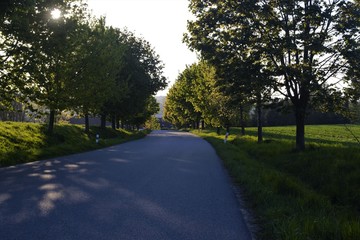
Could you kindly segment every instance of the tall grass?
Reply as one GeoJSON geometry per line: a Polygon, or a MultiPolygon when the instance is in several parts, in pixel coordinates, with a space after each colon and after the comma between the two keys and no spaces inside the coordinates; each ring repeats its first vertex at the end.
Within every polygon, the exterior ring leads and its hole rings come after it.
{"type": "Polygon", "coordinates": [[[259,145],[255,136],[257,129],[248,129],[249,136],[239,136],[239,129],[233,129],[229,144],[224,144],[222,135],[218,136],[214,131],[196,132],[201,136],[212,143],[236,180],[246,192],[246,196],[249,207],[254,209],[262,231],[258,233],[259,239],[359,239],[360,235],[360,147],[353,135],[360,136],[360,126],[351,126],[352,134],[343,126],[308,126],[306,130],[307,134],[307,150],[301,153],[293,151],[295,134],[295,127],[273,127],[264,129],[265,142],[259,145]]]}
{"type": "Polygon", "coordinates": [[[4,122],[0,122],[0,167],[8,166],[52,157],[81,152],[120,143],[145,136],[145,132],[131,132],[123,130],[113,130],[108,128],[103,130],[97,127],[91,127],[89,134],[86,134],[81,126],[71,125],[55,125],[54,132],[51,136],[46,133],[46,126],[40,124],[28,123],[4,122]],[[96,134],[100,134],[100,141],[96,145],[96,134]]]}

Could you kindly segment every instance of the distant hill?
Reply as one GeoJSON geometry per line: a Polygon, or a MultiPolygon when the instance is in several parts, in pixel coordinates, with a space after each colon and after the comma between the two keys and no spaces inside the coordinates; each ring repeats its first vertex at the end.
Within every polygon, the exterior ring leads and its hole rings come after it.
{"type": "Polygon", "coordinates": [[[157,118],[162,118],[163,116],[163,109],[165,102],[166,96],[156,96],[156,98],[155,96],[156,100],[159,104],[160,110],[156,115],[157,118]]]}

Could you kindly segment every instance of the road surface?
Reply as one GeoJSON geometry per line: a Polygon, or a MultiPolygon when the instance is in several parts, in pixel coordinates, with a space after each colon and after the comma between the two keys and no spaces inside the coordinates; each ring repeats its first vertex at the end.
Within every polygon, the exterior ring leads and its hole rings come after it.
{"type": "Polygon", "coordinates": [[[0,240],[7,240],[62,240],[66,239],[77,240],[135,240],[139,239],[150,240],[170,239],[175,240],[228,240],[232,239],[247,240],[251,238],[240,211],[238,203],[232,190],[231,183],[219,159],[210,145],[203,140],[188,133],[165,131],[155,131],[146,138],[100,150],[0,169],[0,240]]]}

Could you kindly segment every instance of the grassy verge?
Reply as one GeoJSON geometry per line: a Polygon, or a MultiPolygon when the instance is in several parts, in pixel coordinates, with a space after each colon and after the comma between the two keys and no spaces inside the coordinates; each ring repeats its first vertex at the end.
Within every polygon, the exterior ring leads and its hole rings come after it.
{"type": "Polygon", "coordinates": [[[85,134],[82,126],[70,125],[55,125],[54,133],[50,136],[46,134],[46,126],[38,124],[30,123],[0,122],[0,167],[8,166],[48,158],[96,149],[125,142],[131,140],[140,138],[145,136],[147,132],[131,132],[123,130],[113,130],[109,128],[102,130],[97,127],[91,127],[89,134],[85,134]],[[100,141],[96,145],[96,134],[100,134],[100,141]]]}
{"type": "MultiPolygon", "coordinates": [[[[360,233],[360,147],[356,140],[344,126],[310,126],[306,128],[307,134],[307,150],[301,153],[293,152],[295,127],[264,128],[264,134],[266,142],[261,144],[256,143],[256,129],[248,129],[248,136],[240,137],[238,129],[232,130],[228,144],[223,143],[223,134],[219,136],[213,131],[207,131],[195,132],[210,142],[224,161],[231,174],[237,182],[244,189],[249,207],[255,210],[261,229],[258,239],[347,239],[359,239],[360,233]]],[[[351,126],[351,130],[356,136],[360,136],[360,126],[351,126]]]]}

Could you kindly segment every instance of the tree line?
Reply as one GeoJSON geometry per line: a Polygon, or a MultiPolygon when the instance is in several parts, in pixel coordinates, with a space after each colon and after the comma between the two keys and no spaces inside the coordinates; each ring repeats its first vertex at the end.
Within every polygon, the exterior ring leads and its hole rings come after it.
{"type": "Polygon", "coordinates": [[[49,117],[48,131],[52,133],[56,116],[64,110],[75,112],[85,118],[85,130],[89,131],[89,115],[101,116],[103,128],[107,120],[111,121],[113,129],[120,124],[129,124],[137,126],[142,124],[158,111],[158,105],[153,96],[158,90],[162,90],[168,85],[162,71],[164,66],[159,57],[149,43],[144,39],[136,36],[126,29],[122,30],[106,25],[105,18],[97,18],[92,15],[86,4],[81,1],[73,0],[34,1],[29,0],[6,0],[1,2],[0,23],[0,111],[12,111],[15,103],[22,103],[33,112],[45,107],[49,117]],[[54,11],[62,14],[54,17],[54,11]]]}
{"type": "MultiPolygon", "coordinates": [[[[258,141],[262,142],[262,111],[265,106],[273,104],[285,105],[289,103],[294,115],[296,127],[296,149],[305,150],[305,120],[310,110],[315,109],[324,111],[341,112],[349,108],[351,102],[356,103],[359,97],[360,21],[359,0],[341,0],[322,1],[314,0],[278,1],[264,0],[242,1],[229,0],[223,1],[201,0],[191,0],[189,7],[196,19],[188,22],[188,32],[184,36],[184,41],[194,51],[198,52],[201,60],[200,65],[206,63],[215,69],[212,83],[216,88],[215,93],[206,93],[208,108],[213,102],[217,103],[218,119],[225,123],[224,112],[229,120],[234,108],[242,120],[244,111],[249,104],[253,106],[258,118],[258,141]],[[213,94],[222,96],[217,98],[213,94]]],[[[191,81],[186,73],[191,67],[179,75],[177,83],[170,90],[166,106],[168,119],[178,123],[183,120],[174,116],[179,109],[173,106],[172,102],[184,95],[187,103],[194,103],[195,99],[182,91],[182,83],[191,81]]],[[[185,110],[193,119],[206,112],[205,107],[197,108],[195,102],[193,114],[190,110],[185,110]]],[[[192,94],[198,87],[195,77],[193,81],[192,94]]],[[[206,122],[206,116],[201,116],[206,122]]],[[[202,94],[200,90],[197,95],[202,94]]],[[[214,126],[219,125],[218,121],[214,126]]]]}
{"type": "Polygon", "coordinates": [[[215,67],[209,64],[205,61],[200,61],[189,66],[181,73],[180,73],[173,86],[169,89],[164,106],[164,118],[178,128],[185,127],[202,128],[206,125],[215,127],[228,126],[235,122],[240,117],[236,108],[236,104],[231,104],[231,99],[224,94],[216,84],[217,75],[215,67]]]}

